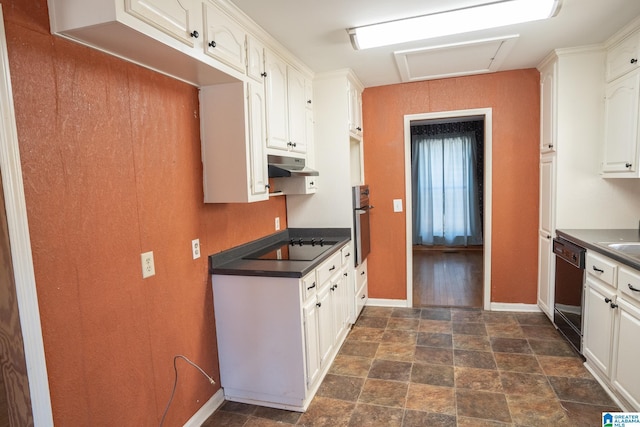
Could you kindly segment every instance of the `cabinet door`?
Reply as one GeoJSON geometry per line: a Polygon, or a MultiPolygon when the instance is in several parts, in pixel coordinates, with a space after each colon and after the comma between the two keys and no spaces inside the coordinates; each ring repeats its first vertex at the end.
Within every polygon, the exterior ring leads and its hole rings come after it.
{"type": "Polygon", "coordinates": [[[540,109],[541,107],[540,149],[541,153],[555,151],[557,143],[556,139],[557,131],[557,111],[556,107],[557,103],[556,80],[557,70],[557,61],[554,60],[541,70],[540,92],[541,100],[540,109]]]}
{"type": "Polygon", "coordinates": [[[257,81],[263,84],[265,75],[264,54],[264,46],[256,39],[248,34],[247,39],[247,75],[257,81]]]}
{"type": "Polygon", "coordinates": [[[187,45],[193,48],[197,39],[194,32],[200,30],[192,0],[125,0],[125,11],[130,14],[187,45]]]}
{"type": "Polygon", "coordinates": [[[541,157],[540,166],[540,199],[539,222],[539,227],[541,234],[545,234],[552,238],[554,227],[555,206],[556,166],[556,159],[555,155],[541,157]]]}
{"type": "Polygon", "coordinates": [[[614,354],[613,376],[612,381],[615,387],[635,409],[640,408],[640,369],[638,369],[638,356],[640,353],[640,342],[637,337],[640,337],[640,309],[629,303],[623,298],[619,298],[618,303],[619,313],[617,319],[617,330],[614,354]]]}
{"type": "Polygon", "coordinates": [[[322,367],[328,359],[333,347],[335,335],[333,331],[333,326],[334,322],[333,315],[331,284],[325,284],[318,294],[318,319],[319,341],[319,349],[321,364],[322,367]]]}
{"type": "Polygon", "coordinates": [[[266,130],[264,86],[260,84],[248,83],[249,127],[249,137],[251,185],[251,192],[253,196],[268,195],[268,174],[267,157],[265,151],[266,130]]]}
{"type": "Polygon", "coordinates": [[[538,305],[547,316],[553,321],[554,307],[554,255],[552,249],[552,238],[547,234],[542,232],[539,236],[538,285],[538,305]]]}
{"type": "Polygon", "coordinates": [[[225,63],[230,66],[243,73],[245,72],[245,42],[246,34],[242,27],[226,14],[211,3],[203,2],[206,35],[204,48],[206,54],[225,63]]]}
{"type": "Polygon", "coordinates": [[[640,73],[636,71],[607,86],[605,102],[605,145],[602,169],[603,173],[612,172],[634,172],[638,170],[638,165],[636,164],[638,139],[638,98],[640,78],[640,73]]]}
{"type": "Polygon", "coordinates": [[[611,374],[611,354],[613,330],[613,320],[615,311],[610,304],[615,302],[615,295],[614,291],[606,288],[588,277],[586,283],[585,305],[584,334],[583,348],[585,357],[609,378],[611,374]]]}
{"type": "Polygon", "coordinates": [[[318,316],[319,312],[316,298],[312,298],[303,308],[305,339],[307,389],[311,388],[316,381],[320,372],[320,360],[319,338],[318,334],[319,328],[318,316]]]}
{"type": "Polygon", "coordinates": [[[348,104],[349,118],[348,116],[349,124],[349,130],[352,136],[357,138],[361,137],[362,133],[362,126],[361,119],[362,115],[361,110],[361,94],[359,90],[349,81],[347,86],[349,105],[348,104]]]}
{"type": "Polygon", "coordinates": [[[305,93],[306,89],[306,80],[302,74],[294,68],[288,67],[287,74],[288,119],[289,123],[289,146],[291,151],[302,153],[306,153],[306,142],[307,136],[306,127],[307,123],[306,106],[307,105],[305,93]]]}
{"type": "Polygon", "coordinates": [[[638,59],[640,59],[638,53],[640,49],[640,35],[637,33],[630,36],[611,48],[607,51],[606,68],[606,78],[608,82],[613,80],[638,67],[638,59]]]}
{"type": "Polygon", "coordinates": [[[288,118],[287,95],[287,66],[285,62],[268,50],[265,53],[265,68],[267,76],[265,80],[267,108],[267,147],[283,150],[288,150],[290,141],[288,133],[289,127],[288,118]]]}

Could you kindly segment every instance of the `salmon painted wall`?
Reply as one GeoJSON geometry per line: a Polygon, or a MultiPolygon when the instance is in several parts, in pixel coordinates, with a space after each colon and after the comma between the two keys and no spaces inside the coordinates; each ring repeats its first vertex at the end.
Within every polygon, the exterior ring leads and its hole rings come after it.
{"type": "Polygon", "coordinates": [[[538,166],[539,156],[539,73],[534,69],[523,70],[368,88],[363,92],[363,113],[365,176],[372,190],[371,203],[377,207],[371,216],[371,253],[369,257],[369,294],[371,298],[388,299],[406,299],[406,226],[404,213],[393,213],[392,199],[405,199],[404,152],[404,115],[481,108],[492,108],[493,128],[493,189],[491,283],[492,302],[536,304],[537,290],[538,166]]]}
{"type": "MultiPolygon", "coordinates": [[[[211,285],[206,256],[273,232],[273,218],[278,215],[286,228],[285,198],[249,205],[204,205],[203,199],[197,88],[49,34],[47,0],[1,0],[4,12],[18,134],[38,296],[55,425],[64,426],[157,426],[170,396],[174,378],[173,357],[183,353],[219,381],[219,376],[211,285]],[[154,251],[156,276],[142,280],[140,253],[154,251]],[[204,257],[191,259],[191,240],[199,237],[204,257]]],[[[165,425],[183,425],[220,387],[211,385],[194,368],[178,360],[179,382],[165,425]]]]}

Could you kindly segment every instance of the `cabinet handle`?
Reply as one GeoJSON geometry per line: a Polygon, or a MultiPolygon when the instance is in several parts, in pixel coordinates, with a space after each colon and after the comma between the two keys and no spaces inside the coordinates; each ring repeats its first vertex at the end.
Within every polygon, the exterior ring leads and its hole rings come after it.
{"type": "Polygon", "coordinates": [[[617,308],[618,306],[617,304],[611,303],[610,302],[610,307],[613,309],[617,308]]]}
{"type": "Polygon", "coordinates": [[[366,296],[364,293],[361,297],[361,299],[365,299],[366,297],[366,296]]]}
{"type": "Polygon", "coordinates": [[[638,62],[638,59],[634,58],[633,57],[630,61],[631,64],[634,64],[638,62]]]}
{"type": "Polygon", "coordinates": [[[348,253],[344,256],[347,257],[348,257],[352,254],[348,253]]]}
{"type": "Polygon", "coordinates": [[[215,41],[212,41],[208,43],[208,46],[212,47],[210,48],[215,48],[217,45],[215,41]]]}
{"type": "Polygon", "coordinates": [[[263,77],[267,77],[267,73],[266,72],[262,72],[261,75],[263,77]]]}
{"type": "Polygon", "coordinates": [[[198,38],[199,36],[199,34],[197,30],[194,30],[194,31],[190,33],[190,36],[194,38],[198,38]]]}
{"type": "Polygon", "coordinates": [[[607,297],[604,298],[605,303],[611,303],[612,301],[613,300],[607,297]]]}
{"type": "Polygon", "coordinates": [[[593,269],[593,270],[600,273],[604,273],[604,270],[597,268],[594,264],[593,269]]]}
{"type": "Polygon", "coordinates": [[[332,271],[336,269],[336,267],[334,264],[330,269],[329,267],[329,271],[332,271]]]}
{"type": "Polygon", "coordinates": [[[310,290],[316,287],[316,283],[315,282],[309,287],[307,287],[307,290],[310,290]]]}
{"type": "Polygon", "coordinates": [[[320,308],[322,304],[319,302],[315,304],[317,305],[316,306],[319,308],[320,308]]]}
{"type": "Polygon", "coordinates": [[[631,285],[633,284],[628,284],[628,288],[633,291],[636,292],[640,292],[640,289],[638,289],[633,286],[631,285]]]}
{"type": "Polygon", "coordinates": [[[626,163],[625,166],[627,168],[631,168],[632,166],[632,164],[630,163],[626,163]]]}
{"type": "Polygon", "coordinates": [[[356,130],[358,131],[362,131],[362,128],[361,127],[357,127],[356,130]]]}

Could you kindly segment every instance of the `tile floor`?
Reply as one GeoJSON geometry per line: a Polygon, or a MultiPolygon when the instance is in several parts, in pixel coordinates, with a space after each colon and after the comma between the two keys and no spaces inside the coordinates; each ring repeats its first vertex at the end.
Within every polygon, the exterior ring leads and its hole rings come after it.
{"type": "Polygon", "coordinates": [[[335,427],[340,426],[406,426],[496,427],[501,426],[601,426],[601,411],[620,411],[583,365],[582,361],[556,331],[543,313],[528,313],[485,312],[480,310],[439,308],[409,309],[366,307],[347,339],[305,414],[226,401],[202,426],[257,426],[264,427],[290,425],[335,427]]]}

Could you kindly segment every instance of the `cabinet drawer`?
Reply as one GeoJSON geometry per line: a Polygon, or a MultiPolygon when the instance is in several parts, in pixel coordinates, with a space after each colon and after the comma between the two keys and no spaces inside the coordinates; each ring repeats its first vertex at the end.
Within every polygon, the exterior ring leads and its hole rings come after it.
{"type": "Polygon", "coordinates": [[[352,257],[353,255],[351,244],[349,243],[344,246],[341,250],[342,261],[342,265],[346,265],[352,257]]]}
{"type": "Polygon", "coordinates": [[[635,271],[630,270],[626,268],[621,267],[618,272],[618,277],[617,281],[618,287],[622,292],[637,301],[640,301],[640,273],[635,271]]]}
{"type": "Polygon", "coordinates": [[[339,271],[341,264],[341,253],[342,252],[338,251],[316,269],[316,278],[318,286],[321,286],[330,279],[331,276],[339,271]]]}
{"type": "Polygon", "coordinates": [[[303,289],[302,291],[303,295],[303,300],[307,301],[307,299],[315,294],[317,289],[316,275],[314,270],[314,273],[309,274],[302,279],[302,283],[303,289]]]}
{"type": "Polygon", "coordinates": [[[616,276],[617,268],[616,264],[606,259],[588,251],[586,259],[586,265],[587,273],[616,288],[616,276]]]}
{"type": "Polygon", "coordinates": [[[366,260],[356,267],[356,289],[360,289],[367,280],[368,271],[367,268],[367,260],[366,260]]]}

